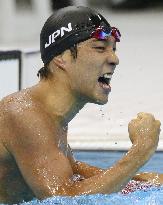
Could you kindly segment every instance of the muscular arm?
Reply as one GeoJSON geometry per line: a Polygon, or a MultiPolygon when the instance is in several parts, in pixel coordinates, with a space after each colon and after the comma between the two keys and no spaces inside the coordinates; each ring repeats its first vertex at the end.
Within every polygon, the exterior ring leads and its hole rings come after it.
{"type": "MultiPolygon", "coordinates": [[[[76,161],[76,162],[73,167],[73,171],[75,174],[79,174],[85,177],[86,178],[88,178],[98,174],[107,171],[103,169],[97,167],[91,166],[90,165],[83,162],[76,161]]],[[[136,181],[143,181],[150,182],[156,185],[162,185],[163,183],[163,174],[159,173],[147,172],[142,172],[144,173],[139,173],[135,175],[132,179],[136,181]]]]}
{"type": "Polygon", "coordinates": [[[69,152],[68,157],[69,161],[70,160],[73,171],[74,174],[78,174],[83,176],[86,179],[103,172],[104,171],[106,170],[93,166],[92,166],[84,162],[78,161],[76,161],[73,155],[73,153],[69,145],[68,146],[68,151],[69,149],[68,154],[69,152]]]}
{"type": "Polygon", "coordinates": [[[94,166],[92,166],[86,163],[80,161],[76,161],[74,165],[73,166],[73,170],[74,174],[79,174],[83,176],[84,176],[85,180],[86,179],[101,173],[105,171],[105,170],[102,169],[94,166]]]}
{"type": "MultiPolygon", "coordinates": [[[[73,162],[73,166],[72,166],[74,175],[75,174],[79,174],[83,176],[85,177],[83,178],[89,178],[93,176],[106,171],[106,170],[93,166],[90,166],[89,164],[79,161],[75,161],[72,154],[72,156],[71,157],[73,162]]],[[[163,184],[163,174],[150,172],[142,172],[144,173],[139,173],[135,175],[132,179],[136,181],[143,181],[150,182],[157,185],[162,184],[163,184]]]]}
{"type": "Polygon", "coordinates": [[[57,127],[54,128],[53,124],[47,115],[33,111],[26,113],[16,114],[13,119],[15,135],[14,137],[6,142],[8,150],[12,153],[21,172],[26,182],[36,196],[36,197],[41,199],[55,195],[67,195],[71,196],[83,194],[108,193],[119,191],[135,174],[138,169],[148,160],[149,156],[152,152],[149,155],[146,148],[142,149],[141,145],[133,145],[127,154],[112,167],[107,169],[108,170],[95,174],[95,175],[81,181],[73,182],[71,179],[73,172],[69,161],[59,149],[55,140],[57,136],[57,127]]]}

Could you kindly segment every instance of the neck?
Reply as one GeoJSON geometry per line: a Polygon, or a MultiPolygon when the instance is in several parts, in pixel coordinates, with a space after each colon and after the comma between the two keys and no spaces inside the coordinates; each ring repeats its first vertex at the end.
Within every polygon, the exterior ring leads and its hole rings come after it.
{"type": "Polygon", "coordinates": [[[76,96],[66,84],[65,84],[61,82],[61,83],[57,80],[52,80],[54,81],[48,80],[41,80],[37,85],[33,87],[34,96],[41,102],[46,110],[54,120],[58,119],[57,120],[62,126],[66,126],[84,106],[87,102],[79,96],[76,96]]]}

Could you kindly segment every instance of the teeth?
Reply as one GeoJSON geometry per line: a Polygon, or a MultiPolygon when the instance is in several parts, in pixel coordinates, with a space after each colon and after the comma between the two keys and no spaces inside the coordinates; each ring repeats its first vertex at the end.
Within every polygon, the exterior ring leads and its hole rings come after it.
{"type": "Polygon", "coordinates": [[[113,78],[112,77],[112,74],[104,74],[103,77],[109,79],[113,78]]]}

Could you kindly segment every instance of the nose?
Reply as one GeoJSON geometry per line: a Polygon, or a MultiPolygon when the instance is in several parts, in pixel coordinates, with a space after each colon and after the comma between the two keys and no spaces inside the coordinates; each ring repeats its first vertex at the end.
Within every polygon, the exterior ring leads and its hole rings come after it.
{"type": "Polygon", "coordinates": [[[113,69],[117,68],[116,67],[119,63],[119,59],[115,53],[116,52],[113,52],[109,53],[109,54],[107,58],[107,61],[108,63],[112,68],[113,69]]]}

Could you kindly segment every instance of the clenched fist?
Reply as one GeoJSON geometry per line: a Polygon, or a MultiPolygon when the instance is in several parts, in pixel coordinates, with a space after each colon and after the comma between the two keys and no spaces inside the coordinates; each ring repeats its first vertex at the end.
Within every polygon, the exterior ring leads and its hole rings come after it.
{"type": "Polygon", "coordinates": [[[139,113],[137,116],[137,118],[132,120],[131,121],[128,126],[129,136],[133,145],[138,145],[141,152],[141,149],[145,149],[144,151],[151,153],[155,151],[157,147],[159,139],[160,129],[160,125],[161,125],[160,121],[156,120],[155,119],[153,115],[148,113],[139,113]]]}

